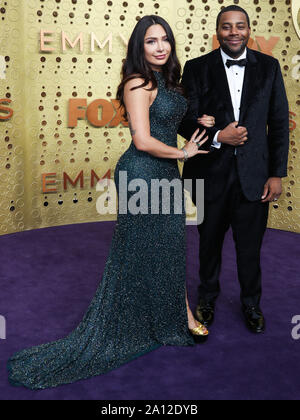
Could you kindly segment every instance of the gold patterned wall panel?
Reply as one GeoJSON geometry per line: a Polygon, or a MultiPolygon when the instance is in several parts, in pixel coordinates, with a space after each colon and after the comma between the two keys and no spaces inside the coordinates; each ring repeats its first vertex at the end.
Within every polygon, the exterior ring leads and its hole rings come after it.
{"type": "Polygon", "coordinates": [[[218,46],[214,36],[216,17],[222,6],[238,4],[248,10],[252,24],[252,38],[249,46],[272,55],[280,60],[289,97],[291,116],[291,146],[289,162],[289,178],[284,180],[284,193],[280,202],[271,208],[269,227],[300,232],[300,176],[299,157],[300,139],[299,92],[300,68],[300,41],[299,36],[300,1],[270,0],[243,0],[239,1],[205,0],[130,0],[124,1],[110,0],[0,0],[0,129],[1,135],[0,200],[0,235],[50,226],[115,219],[115,215],[99,215],[96,204],[101,194],[96,188],[97,180],[113,174],[117,160],[127,149],[131,141],[128,128],[119,115],[115,98],[122,62],[126,52],[126,44],[137,19],[147,14],[158,14],[168,20],[175,32],[182,66],[187,60],[209,52],[218,46]]]}

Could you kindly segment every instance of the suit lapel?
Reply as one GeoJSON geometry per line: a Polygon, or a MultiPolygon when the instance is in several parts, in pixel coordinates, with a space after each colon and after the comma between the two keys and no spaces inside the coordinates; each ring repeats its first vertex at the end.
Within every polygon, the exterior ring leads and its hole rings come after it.
{"type": "Polygon", "coordinates": [[[259,91],[259,76],[257,66],[258,63],[254,53],[248,49],[247,54],[247,63],[246,67],[245,72],[243,87],[241,102],[240,117],[239,121],[241,126],[245,120],[249,106],[250,104],[254,102],[258,95],[259,91]]]}
{"type": "Polygon", "coordinates": [[[224,103],[228,116],[229,121],[233,121],[235,120],[233,107],[231,97],[227,76],[221,54],[220,49],[215,51],[215,56],[213,57],[213,61],[211,67],[212,75],[213,79],[213,83],[216,87],[219,96],[219,100],[224,103]]]}

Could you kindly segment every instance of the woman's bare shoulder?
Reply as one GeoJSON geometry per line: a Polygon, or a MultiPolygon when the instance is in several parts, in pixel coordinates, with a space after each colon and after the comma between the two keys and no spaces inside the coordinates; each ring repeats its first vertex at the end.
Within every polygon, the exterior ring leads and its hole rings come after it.
{"type": "Polygon", "coordinates": [[[133,88],[134,90],[135,91],[140,89],[135,89],[140,87],[142,91],[145,91],[149,93],[149,88],[150,90],[152,86],[152,82],[151,81],[149,82],[145,85],[145,79],[139,74],[133,74],[132,76],[133,78],[127,81],[125,85],[125,91],[130,92],[128,91],[132,91],[133,88]]]}

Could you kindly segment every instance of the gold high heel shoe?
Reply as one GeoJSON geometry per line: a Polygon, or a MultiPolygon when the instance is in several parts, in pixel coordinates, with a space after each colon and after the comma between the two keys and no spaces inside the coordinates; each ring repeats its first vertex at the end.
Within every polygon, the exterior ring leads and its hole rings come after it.
{"type": "Polygon", "coordinates": [[[203,325],[198,321],[196,321],[198,326],[196,328],[190,329],[189,330],[193,337],[196,343],[202,343],[206,341],[209,334],[209,332],[205,326],[203,325]]]}

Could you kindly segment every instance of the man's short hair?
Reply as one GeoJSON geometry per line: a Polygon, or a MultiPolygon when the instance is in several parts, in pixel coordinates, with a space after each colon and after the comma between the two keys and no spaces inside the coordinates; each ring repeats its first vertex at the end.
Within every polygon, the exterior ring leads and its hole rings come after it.
{"type": "Polygon", "coordinates": [[[245,14],[247,19],[247,21],[249,28],[251,27],[250,20],[248,13],[242,8],[236,5],[231,5],[233,6],[229,6],[222,9],[217,18],[217,30],[218,30],[221,18],[222,15],[227,12],[233,11],[237,11],[245,14]]]}

